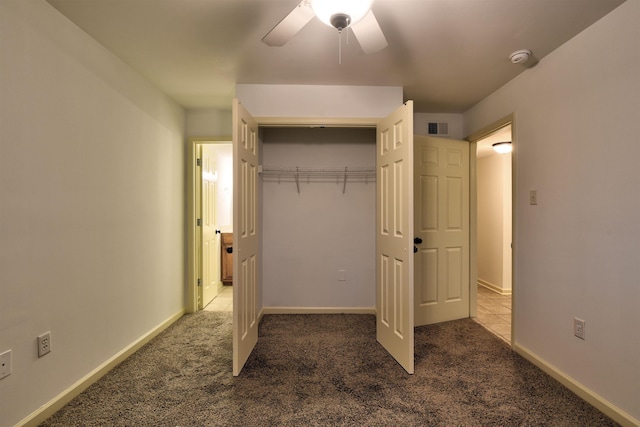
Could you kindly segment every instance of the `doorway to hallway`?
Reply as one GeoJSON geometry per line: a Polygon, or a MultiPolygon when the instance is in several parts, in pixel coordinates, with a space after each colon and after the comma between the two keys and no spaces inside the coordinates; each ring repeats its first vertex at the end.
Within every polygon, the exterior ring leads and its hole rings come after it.
{"type": "Polygon", "coordinates": [[[513,208],[512,181],[512,153],[498,153],[492,148],[495,143],[507,143],[512,147],[512,126],[510,121],[495,128],[477,140],[476,166],[477,214],[477,321],[499,337],[510,343],[512,338],[512,213],[513,208]]]}
{"type": "Polygon", "coordinates": [[[188,173],[189,179],[187,208],[189,237],[188,242],[188,270],[187,311],[192,312],[204,309],[212,302],[223,289],[223,279],[221,275],[221,233],[232,233],[233,204],[233,158],[231,137],[218,140],[210,138],[194,138],[189,141],[189,152],[188,173]]]}
{"type": "Polygon", "coordinates": [[[224,285],[218,292],[214,298],[208,305],[204,307],[203,311],[224,312],[232,312],[233,308],[233,290],[232,286],[228,285],[224,285]]]}
{"type": "Polygon", "coordinates": [[[497,335],[508,343],[511,343],[511,318],[512,314],[511,303],[511,295],[502,295],[481,285],[478,285],[477,296],[477,304],[478,314],[476,321],[492,332],[497,335]]]}

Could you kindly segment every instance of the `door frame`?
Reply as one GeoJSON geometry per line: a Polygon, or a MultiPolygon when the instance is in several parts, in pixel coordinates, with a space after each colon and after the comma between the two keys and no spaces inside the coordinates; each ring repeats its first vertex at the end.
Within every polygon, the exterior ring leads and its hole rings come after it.
{"type": "Polygon", "coordinates": [[[196,219],[199,197],[198,192],[200,176],[197,169],[196,164],[198,153],[197,147],[201,144],[208,143],[231,143],[233,138],[224,136],[225,137],[192,137],[188,138],[187,149],[187,259],[187,281],[185,301],[185,311],[188,313],[194,313],[201,309],[198,303],[199,299],[202,300],[201,289],[199,289],[197,281],[200,267],[198,256],[198,246],[200,241],[196,219]]]}
{"type": "Polygon", "coordinates": [[[470,317],[477,317],[477,190],[477,144],[479,140],[483,139],[503,127],[511,124],[512,164],[511,178],[512,184],[512,219],[511,223],[512,233],[512,254],[511,265],[512,284],[511,339],[510,347],[514,348],[517,336],[516,314],[517,310],[516,258],[517,244],[516,228],[517,214],[517,187],[516,183],[517,177],[516,164],[517,166],[516,115],[512,113],[484,127],[465,138],[470,144],[470,261],[470,317]]]}

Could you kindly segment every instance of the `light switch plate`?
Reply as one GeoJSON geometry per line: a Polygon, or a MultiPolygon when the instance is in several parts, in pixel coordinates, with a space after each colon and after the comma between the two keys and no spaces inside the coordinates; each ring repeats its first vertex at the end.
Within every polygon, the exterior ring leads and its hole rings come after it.
{"type": "Polygon", "coordinates": [[[0,354],[0,379],[4,378],[12,374],[12,350],[8,350],[0,354]]]}

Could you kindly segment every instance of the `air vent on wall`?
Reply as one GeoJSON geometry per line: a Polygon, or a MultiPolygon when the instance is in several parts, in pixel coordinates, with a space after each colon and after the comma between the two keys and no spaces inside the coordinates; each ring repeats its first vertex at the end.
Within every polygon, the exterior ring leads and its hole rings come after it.
{"type": "Polygon", "coordinates": [[[441,123],[429,122],[427,127],[428,135],[435,135],[442,136],[449,135],[448,128],[448,123],[444,122],[441,123]]]}

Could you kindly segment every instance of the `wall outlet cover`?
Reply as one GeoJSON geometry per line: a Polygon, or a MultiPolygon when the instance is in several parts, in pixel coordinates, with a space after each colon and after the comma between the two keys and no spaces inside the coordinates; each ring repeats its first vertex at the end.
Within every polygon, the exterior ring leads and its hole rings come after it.
{"type": "Polygon", "coordinates": [[[38,351],[38,357],[42,357],[47,354],[51,351],[51,339],[50,332],[45,332],[45,333],[37,337],[38,351]]]}

